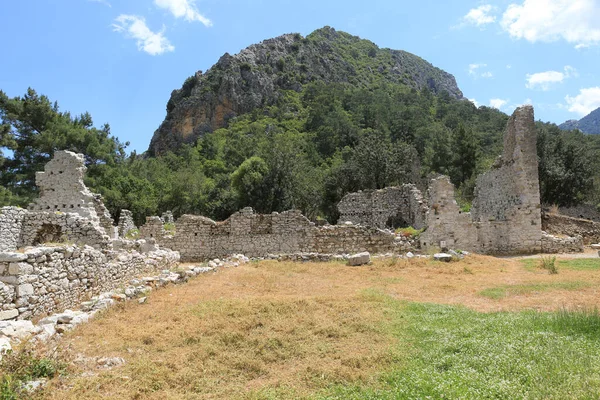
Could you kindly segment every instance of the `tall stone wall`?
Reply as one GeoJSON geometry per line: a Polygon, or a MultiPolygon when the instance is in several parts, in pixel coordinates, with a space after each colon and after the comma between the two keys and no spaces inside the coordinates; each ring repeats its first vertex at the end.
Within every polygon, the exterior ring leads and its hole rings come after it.
{"type": "Polygon", "coordinates": [[[524,106],[516,109],[508,122],[504,137],[504,151],[490,171],[478,177],[471,213],[461,213],[454,200],[454,188],[447,179],[434,180],[430,192],[430,210],[427,215],[427,231],[421,236],[422,246],[439,246],[440,241],[447,241],[449,246],[455,245],[460,248],[490,254],[513,254],[542,252],[541,211],[536,143],[537,139],[534,120],[533,106],[524,106]]]}
{"type": "Polygon", "coordinates": [[[178,252],[159,250],[143,254],[144,243],[140,242],[137,247],[139,251],[100,251],[87,246],[81,247],[75,246],[37,247],[21,253],[9,252],[0,253],[0,319],[26,319],[63,310],[78,305],[81,301],[105,291],[112,290],[143,272],[166,269],[175,266],[179,260],[178,252]]]}
{"type": "Polygon", "coordinates": [[[427,206],[420,191],[415,185],[406,184],[399,187],[391,187],[379,190],[368,190],[347,194],[338,205],[340,216],[338,223],[342,224],[347,221],[354,223],[383,229],[388,228],[406,227],[411,226],[416,229],[422,229],[425,225],[425,215],[427,211],[427,206]]]}
{"type": "Polygon", "coordinates": [[[472,209],[473,220],[479,224],[479,241],[482,253],[528,253],[541,251],[541,210],[537,150],[537,137],[532,106],[524,106],[516,109],[508,122],[504,139],[504,149],[503,154],[490,171],[478,177],[472,209]]]}
{"type": "Polygon", "coordinates": [[[350,225],[317,227],[297,210],[262,215],[254,213],[250,207],[233,214],[227,221],[217,222],[202,216],[184,215],[175,222],[175,233],[171,235],[164,231],[162,220],[158,217],[148,217],[145,225],[140,228],[140,233],[143,238],[154,238],[160,245],[180,252],[182,261],[195,261],[241,253],[251,257],[265,256],[269,254],[310,253],[350,253],[362,251],[383,252],[410,250],[407,244],[392,234],[372,228],[350,225]]]}

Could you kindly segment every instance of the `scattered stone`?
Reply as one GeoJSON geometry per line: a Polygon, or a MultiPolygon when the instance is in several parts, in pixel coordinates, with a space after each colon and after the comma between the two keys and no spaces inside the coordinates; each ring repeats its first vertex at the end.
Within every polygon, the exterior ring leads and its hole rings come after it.
{"type": "Polygon", "coordinates": [[[359,266],[368,264],[370,261],[370,253],[368,252],[364,252],[352,255],[348,258],[348,265],[351,266],[359,266]]]}
{"type": "Polygon", "coordinates": [[[147,297],[142,297],[138,299],[138,303],[141,304],[145,304],[147,301],[147,297]]]}
{"type": "Polygon", "coordinates": [[[451,254],[445,253],[435,253],[433,257],[435,261],[448,262],[452,261],[453,257],[451,254]]]}
{"type": "Polygon", "coordinates": [[[591,248],[596,250],[600,250],[600,244],[593,244],[592,243],[591,248]]]}
{"type": "Polygon", "coordinates": [[[0,321],[3,320],[7,320],[16,318],[19,314],[19,311],[16,309],[12,309],[10,310],[0,311],[0,321]]]}

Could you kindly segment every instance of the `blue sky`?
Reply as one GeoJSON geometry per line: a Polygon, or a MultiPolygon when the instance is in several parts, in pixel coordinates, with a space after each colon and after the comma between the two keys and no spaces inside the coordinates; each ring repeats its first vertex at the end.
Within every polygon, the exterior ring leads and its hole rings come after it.
{"type": "Polygon", "coordinates": [[[59,0],[5,0],[0,3],[0,34],[3,38],[3,56],[0,65],[0,88],[10,96],[23,95],[29,86],[59,102],[60,108],[78,114],[89,110],[97,127],[108,121],[115,136],[131,143],[129,150],[145,151],[153,133],[165,116],[165,107],[172,89],[180,88],[185,78],[200,70],[206,71],[226,52],[233,54],[256,42],[285,33],[298,32],[304,35],[326,25],[369,39],[380,46],[409,51],[454,75],[465,96],[481,105],[494,106],[508,113],[522,103],[532,103],[536,110],[536,118],[557,123],[580,118],[600,105],[600,0],[506,0],[475,1],[325,0],[59,0]]]}

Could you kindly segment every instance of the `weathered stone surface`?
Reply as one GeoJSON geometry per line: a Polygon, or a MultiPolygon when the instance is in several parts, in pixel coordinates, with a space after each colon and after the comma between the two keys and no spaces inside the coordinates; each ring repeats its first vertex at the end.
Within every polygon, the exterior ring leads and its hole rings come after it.
{"type": "Polygon", "coordinates": [[[541,211],[536,143],[537,137],[534,120],[533,106],[524,106],[516,109],[508,122],[504,138],[504,153],[496,162],[490,171],[478,177],[471,213],[465,213],[460,210],[454,199],[454,188],[446,177],[433,180],[429,192],[429,200],[430,210],[427,215],[427,230],[421,236],[421,244],[425,247],[437,247],[443,240],[449,248],[465,249],[483,253],[500,254],[539,253],[542,249],[541,211]]]}
{"type": "Polygon", "coordinates": [[[379,253],[408,251],[413,249],[409,242],[390,233],[374,228],[352,225],[328,225],[318,228],[298,211],[294,210],[265,215],[255,214],[250,207],[234,214],[224,222],[217,222],[201,216],[184,215],[175,222],[175,235],[166,233],[162,222],[159,217],[148,217],[145,225],[140,228],[140,235],[146,239],[155,239],[159,245],[180,252],[182,261],[189,262],[199,261],[241,253],[251,257],[262,257],[272,254],[312,253],[335,254],[353,253],[365,251],[379,253]]]}
{"type": "Polygon", "coordinates": [[[416,229],[422,229],[425,225],[425,217],[428,207],[420,191],[413,184],[406,184],[399,187],[391,187],[375,191],[371,190],[362,191],[347,194],[337,206],[340,213],[338,223],[342,224],[349,221],[353,223],[379,228],[379,229],[405,227],[411,226],[416,229]]]}
{"type": "Polygon", "coordinates": [[[27,256],[26,255],[22,253],[8,252],[4,252],[0,253],[0,262],[18,262],[22,261],[27,260],[27,256]]]}
{"type": "Polygon", "coordinates": [[[19,314],[18,310],[16,309],[12,309],[10,310],[0,311],[0,320],[7,320],[16,318],[19,314]]]}
{"type": "Polygon", "coordinates": [[[137,230],[137,226],[135,224],[133,219],[133,215],[131,211],[124,209],[120,212],[118,228],[119,237],[125,238],[131,232],[137,230]]]}
{"type": "Polygon", "coordinates": [[[348,258],[348,265],[351,266],[358,266],[365,265],[369,263],[371,258],[369,252],[364,252],[356,254],[349,256],[348,258]]]}

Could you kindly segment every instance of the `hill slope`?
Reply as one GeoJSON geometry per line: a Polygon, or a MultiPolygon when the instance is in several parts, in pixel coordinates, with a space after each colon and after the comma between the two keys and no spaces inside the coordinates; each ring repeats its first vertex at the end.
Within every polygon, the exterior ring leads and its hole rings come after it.
{"type": "Polygon", "coordinates": [[[565,130],[571,130],[578,129],[585,133],[590,134],[600,134],[600,107],[583,118],[579,120],[571,120],[567,121],[559,126],[560,129],[565,130]]]}
{"type": "Polygon", "coordinates": [[[167,116],[153,136],[149,149],[150,155],[159,155],[171,150],[175,150],[183,143],[193,143],[204,134],[225,126],[230,118],[276,102],[284,90],[300,91],[303,85],[313,81],[323,81],[327,83],[346,83],[358,87],[367,87],[377,80],[390,83],[400,83],[419,90],[427,88],[436,94],[447,91],[452,98],[461,99],[463,95],[451,74],[435,67],[419,57],[404,51],[381,49],[371,42],[325,26],[304,38],[298,34],[288,34],[253,45],[232,56],[226,53],[206,74],[199,71],[185,81],[181,89],[173,91],[167,105],[167,116]]]}

